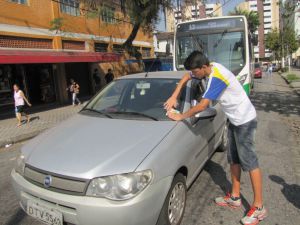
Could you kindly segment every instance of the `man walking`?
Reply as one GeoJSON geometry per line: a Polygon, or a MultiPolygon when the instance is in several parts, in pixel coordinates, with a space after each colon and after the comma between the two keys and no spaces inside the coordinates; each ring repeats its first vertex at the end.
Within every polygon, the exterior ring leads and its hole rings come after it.
{"type": "Polygon", "coordinates": [[[108,72],[105,76],[106,83],[108,84],[114,80],[114,74],[113,74],[111,69],[108,69],[108,72]]]}
{"type": "Polygon", "coordinates": [[[69,88],[66,89],[69,90],[72,96],[72,105],[75,106],[76,106],[76,102],[77,102],[79,106],[81,103],[81,101],[77,98],[79,97],[77,97],[80,91],[80,87],[78,83],[76,83],[74,79],[70,79],[70,84],[69,88]]]}
{"type": "Polygon", "coordinates": [[[257,224],[267,216],[267,211],[263,205],[262,194],[262,181],[261,172],[259,168],[258,159],[255,150],[254,137],[257,126],[256,113],[255,109],[236,77],[230,71],[220,64],[216,63],[210,63],[203,53],[198,51],[195,51],[189,55],[184,64],[185,68],[191,72],[184,75],[174,92],[165,104],[165,108],[168,112],[167,114],[169,118],[178,121],[188,118],[204,110],[209,106],[211,101],[215,100],[219,101],[222,109],[225,113],[230,121],[228,134],[229,142],[229,149],[227,152],[227,156],[230,166],[232,182],[232,190],[227,196],[215,198],[216,204],[220,206],[227,206],[236,208],[241,206],[240,189],[240,184],[241,170],[249,172],[252,184],[254,195],[254,200],[251,208],[245,217],[240,221],[246,225],[257,224]],[[198,104],[183,114],[173,113],[172,108],[176,106],[178,96],[183,86],[190,80],[194,78],[203,78],[209,77],[207,88],[199,104],[198,104]]]}

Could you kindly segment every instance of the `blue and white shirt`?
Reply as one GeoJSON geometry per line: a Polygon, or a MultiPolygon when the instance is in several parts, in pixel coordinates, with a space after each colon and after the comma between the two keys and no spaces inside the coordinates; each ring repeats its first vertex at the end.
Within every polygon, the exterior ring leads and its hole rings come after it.
{"type": "Polygon", "coordinates": [[[220,64],[216,63],[211,63],[212,67],[212,73],[210,74],[206,91],[202,97],[206,99],[213,100],[218,100],[223,110],[232,124],[236,125],[236,126],[244,124],[256,118],[256,111],[249,98],[241,85],[233,73],[220,64]]]}

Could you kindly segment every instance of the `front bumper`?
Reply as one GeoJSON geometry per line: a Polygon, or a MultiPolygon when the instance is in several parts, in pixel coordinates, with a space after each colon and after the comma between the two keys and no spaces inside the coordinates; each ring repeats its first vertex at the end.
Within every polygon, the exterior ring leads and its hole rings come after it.
{"type": "Polygon", "coordinates": [[[13,186],[18,197],[22,208],[26,209],[28,200],[36,202],[49,208],[62,212],[64,222],[81,225],[152,225],[156,225],[157,220],[166,196],[169,190],[173,177],[167,177],[154,184],[147,187],[144,191],[134,198],[126,201],[112,201],[107,199],[83,196],[76,196],[59,193],[47,190],[37,186],[31,183],[25,179],[19,174],[13,170],[11,174],[13,186]]]}

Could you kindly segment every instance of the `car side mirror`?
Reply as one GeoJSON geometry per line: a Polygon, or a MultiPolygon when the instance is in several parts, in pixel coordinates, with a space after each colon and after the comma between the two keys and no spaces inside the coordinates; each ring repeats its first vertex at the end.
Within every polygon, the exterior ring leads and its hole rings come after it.
{"type": "Polygon", "coordinates": [[[194,124],[198,122],[199,120],[210,119],[214,118],[217,114],[217,110],[214,108],[207,108],[207,109],[203,111],[196,114],[192,119],[192,124],[194,124]]]}

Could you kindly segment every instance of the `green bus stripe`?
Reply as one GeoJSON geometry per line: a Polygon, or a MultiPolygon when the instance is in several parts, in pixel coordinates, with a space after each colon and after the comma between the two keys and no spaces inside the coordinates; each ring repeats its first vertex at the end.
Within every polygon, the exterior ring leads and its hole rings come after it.
{"type": "Polygon", "coordinates": [[[250,95],[250,84],[249,83],[244,85],[243,86],[243,87],[245,91],[247,94],[248,95],[250,95]]]}

